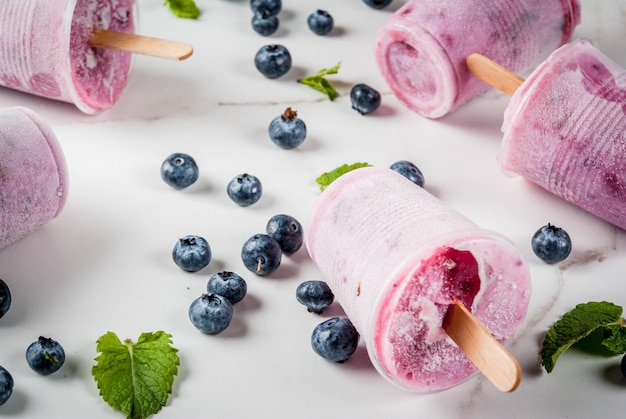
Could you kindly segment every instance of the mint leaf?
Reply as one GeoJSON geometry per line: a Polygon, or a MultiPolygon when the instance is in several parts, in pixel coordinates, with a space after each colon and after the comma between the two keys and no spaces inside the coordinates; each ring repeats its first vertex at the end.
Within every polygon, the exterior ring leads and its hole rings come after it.
{"type": "Polygon", "coordinates": [[[316,75],[305,77],[297,80],[298,82],[309,86],[327,95],[332,102],[337,95],[336,91],[324,77],[324,76],[338,73],[339,68],[341,63],[337,63],[334,67],[329,68],[320,70],[316,75]]]}
{"type": "Polygon", "coordinates": [[[319,184],[322,191],[335,180],[344,174],[348,172],[362,167],[367,167],[371,164],[358,162],[348,165],[349,164],[344,164],[329,172],[326,172],[320,175],[316,180],[317,184],[319,184]]]}
{"type": "Polygon", "coordinates": [[[197,19],[200,15],[200,11],[193,0],[164,0],[164,6],[169,5],[170,10],[178,17],[183,18],[197,19]]]}
{"type": "Polygon", "coordinates": [[[542,346],[541,353],[542,365],[548,373],[552,371],[557,361],[558,357],[574,344],[599,329],[602,334],[602,338],[599,342],[608,350],[617,354],[626,352],[626,331],[624,327],[626,321],[621,317],[623,311],[621,307],[609,302],[591,302],[577,305],[573,310],[563,315],[562,319],[554,323],[547,333],[542,346]]]}
{"type": "Polygon", "coordinates": [[[92,369],[92,374],[97,384],[101,396],[111,407],[126,414],[127,418],[136,419],[146,418],[158,412],[166,403],[172,388],[173,380],[177,373],[180,362],[177,354],[178,350],[171,346],[171,335],[161,331],[153,333],[142,333],[136,344],[127,339],[122,343],[114,332],[109,332],[100,337],[97,341],[97,350],[101,354],[94,359],[98,362],[92,369]]]}

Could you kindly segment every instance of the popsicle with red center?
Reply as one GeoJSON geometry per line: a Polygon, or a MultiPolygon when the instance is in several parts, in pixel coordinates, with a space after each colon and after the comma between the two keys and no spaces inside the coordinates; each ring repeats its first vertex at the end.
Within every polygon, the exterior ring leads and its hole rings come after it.
{"type": "Polygon", "coordinates": [[[525,80],[484,56],[476,54],[468,56],[468,68],[481,79],[512,96],[505,111],[502,129],[504,134],[499,161],[507,173],[520,175],[556,195],[621,228],[626,230],[626,71],[604,54],[587,39],[579,39],[556,50],[525,80]]]}
{"type": "Polygon", "coordinates": [[[0,108],[0,248],[3,248],[31,233],[59,215],[66,202],[68,190],[68,175],[64,155],[55,135],[39,116],[29,109],[21,107],[0,108]]]}
{"type": "Polygon", "coordinates": [[[531,292],[528,269],[519,251],[509,240],[494,232],[482,229],[458,212],[446,206],[426,191],[390,169],[365,167],[344,174],[325,189],[312,211],[305,232],[306,247],[316,266],[364,340],[371,360],[382,375],[402,388],[423,393],[443,390],[462,383],[480,370],[503,391],[513,391],[519,383],[520,367],[502,345],[516,336],[525,318],[531,292]],[[476,332],[481,327],[486,333],[476,332]]]}
{"type": "Polygon", "coordinates": [[[415,112],[430,118],[439,118],[453,111],[463,104],[488,90],[487,86],[472,77],[465,64],[465,58],[471,53],[478,53],[487,56],[514,71],[524,73],[532,69],[552,51],[570,40],[573,30],[580,21],[580,5],[578,0],[467,0],[463,1],[447,0],[411,0],[399,9],[377,33],[375,47],[376,60],[382,74],[395,96],[415,112]]]}
{"type": "Polygon", "coordinates": [[[118,101],[126,85],[131,68],[133,53],[151,55],[175,59],[184,59],[192,54],[192,47],[186,44],[136,35],[136,11],[135,0],[2,0],[0,11],[0,85],[52,99],[73,103],[83,112],[91,114],[108,109],[118,101]]]}

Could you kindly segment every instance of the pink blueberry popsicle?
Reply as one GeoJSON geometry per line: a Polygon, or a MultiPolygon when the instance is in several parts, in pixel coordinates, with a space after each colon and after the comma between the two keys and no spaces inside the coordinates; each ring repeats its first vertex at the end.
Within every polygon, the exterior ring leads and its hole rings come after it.
{"type": "Polygon", "coordinates": [[[378,32],[375,48],[376,60],[383,76],[396,97],[417,113],[430,118],[439,118],[453,111],[461,105],[486,91],[488,87],[472,76],[465,64],[466,57],[471,53],[479,53],[518,73],[524,73],[530,70],[556,48],[568,42],[575,27],[580,21],[580,5],[578,0],[467,0],[463,1],[445,0],[411,0],[399,9],[378,32]]]}
{"type": "Polygon", "coordinates": [[[67,168],[62,150],[53,132],[33,111],[22,107],[0,108],[0,249],[27,235],[59,215],[66,201],[68,189],[67,168]]]}
{"type": "Polygon", "coordinates": [[[322,194],[309,217],[305,242],[312,260],[365,341],[372,362],[383,376],[403,388],[421,393],[439,391],[459,384],[477,372],[476,367],[447,335],[443,327],[443,320],[450,305],[459,299],[497,340],[503,343],[515,337],[525,317],[530,297],[530,279],[527,267],[515,246],[498,234],[478,227],[464,216],[444,205],[426,191],[395,172],[384,168],[366,167],[349,172],[335,181],[322,194]]]}
{"type": "Polygon", "coordinates": [[[135,0],[2,0],[0,15],[1,40],[0,45],[0,84],[4,86],[33,94],[74,104],[83,112],[92,114],[109,108],[118,101],[126,85],[132,62],[132,54],[111,49],[93,48],[88,43],[94,29],[107,29],[112,31],[133,33],[135,29],[135,0]]]}
{"type": "Polygon", "coordinates": [[[621,228],[626,230],[626,71],[600,51],[588,39],[580,39],[558,49],[528,77],[514,93],[506,110],[502,129],[504,133],[500,161],[505,171],[521,175],[556,195],[621,228]]]}

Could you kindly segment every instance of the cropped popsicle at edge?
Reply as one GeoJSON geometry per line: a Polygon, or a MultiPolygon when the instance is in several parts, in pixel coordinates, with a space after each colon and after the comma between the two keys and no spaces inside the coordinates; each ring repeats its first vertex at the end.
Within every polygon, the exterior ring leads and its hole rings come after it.
{"type": "Polygon", "coordinates": [[[604,54],[589,39],[579,39],[556,50],[524,81],[516,84],[507,69],[479,55],[469,55],[468,66],[478,77],[491,84],[504,83],[512,93],[511,100],[505,111],[502,129],[504,135],[499,159],[504,172],[520,175],[539,186],[622,229],[626,229],[626,71],[604,54]]]}
{"type": "Polygon", "coordinates": [[[0,10],[0,26],[2,34],[0,45],[0,85],[51,99],[72,103],[82,111],[91,114],[111,108],[120,98],[126,86],[131,69],[133,53],[176,59],[185,59],[192,54],[191,46],[181,43],[136,35],[136,9],[135,0],[119,0],[113,3],[107,0],[3,0],[0,10]]]}

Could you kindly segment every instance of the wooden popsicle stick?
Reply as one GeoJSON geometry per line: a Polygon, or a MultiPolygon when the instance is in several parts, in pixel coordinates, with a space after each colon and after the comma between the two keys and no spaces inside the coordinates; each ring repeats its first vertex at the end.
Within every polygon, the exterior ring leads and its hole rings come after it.
{"type": "Polygon", "coordinates": [[[495,88],[510,96],[515,92],[524,81],[523,78],[482,55],[474,53],[467,57],[466,63],[470,71],[478,78],[495,88]]]}
{"type": "Polygon", "coordinates": [[[498,389],[504,392],[512,392],[517,388],[521,380],[521,368],[516,360],[482,325],[467,309],[463,304],[457,301],[449,307],[444,320],[444,328],[449,337],[457,344],[474,364],[498,389]]]}
{"type": "Polygon", "coordinates": [[[183,60],[191,56],[193,52],[192,46],[188,44],[180,42],[138,35],[129,33],[112,31],[103,29],[95,29],[89,42],[92,47],[111,49],[139,54],[174,60],[183,60]]]}

